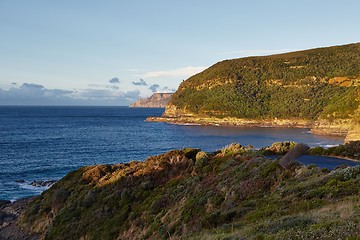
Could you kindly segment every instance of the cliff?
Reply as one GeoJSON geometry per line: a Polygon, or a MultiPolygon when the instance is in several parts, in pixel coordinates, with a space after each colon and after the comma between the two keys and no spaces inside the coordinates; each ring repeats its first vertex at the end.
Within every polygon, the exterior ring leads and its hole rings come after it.
{"type": "MultiPolygon", "coordinates": [[[[360,212],[359,197],[360,167],[343,167],[331,171],[313,166],[305,167],[293,162],[287,165],[286,170],[279,160],[267,160],[263,154],[284,154],[294,147],[294,143],[275,143],[273,146],[258,150],[238,144],[232,144],[212,153],[207,153],[197,149],[174,150],[157,156],[150,157],[143,162],[132,162],[124,164],[104,165],[84,167],[70,173],[30,203],[20,217],[17,226],[34,238],[49,239],[261,239],[265,236],[271,239],[289,239],[296,235],[306,239],[328,239],[349,238],[359,236],[360,212]]],[[[329,150],[319,148],[309,150],[317,153],[342,153],[355,157],[355,152],[360,146],[359,142],[329,150]]],[[[0,233],[8,232],[6,226],[0,226],[0,233]]]]}
{"type": "Polygon", "coordinates": [[[173,94],[171,93],[153,93],[149,98],[141,99],[138,100],[134,103],[130,104],[130,107],[140,107],[159,108],[163,108],[166,106],[170,99],[173,94]]]}
{"type": "Polygon", "coordinates": [[[167,106],[162,118],[149,118],[150,121],[160,121],[200,123],[223,124],[223,119],[233,119],[228,124],[235,125],[249,125],[282,126],[295,126],[312,128],[314,133],[346,136],[351,129],[351,139],[358,140],[358,121],[354,121],[354,117],[359,106],[360,98],[360,43],[315,49],[261,57],[251,57],[222,61],[215,64],[202,72],[191,77],[182,83],[174,94],[167,106]],[[300,120],[308,124],[297,124],[300,120]]]}

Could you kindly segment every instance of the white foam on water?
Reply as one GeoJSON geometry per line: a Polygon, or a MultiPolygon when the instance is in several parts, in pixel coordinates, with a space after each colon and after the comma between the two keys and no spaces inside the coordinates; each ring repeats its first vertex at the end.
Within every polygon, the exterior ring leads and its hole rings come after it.
{"type": "Polygon", "coordinates": [[[199,126],[202,124],[190,123],[183,123],[178,125],[185,126],[199,126]]]}
{"type": "Polygon", "coordinates": [[[311,131],[309,129],[308,131],[304,131],[301,133],[306,134],[311,134],[311,131]]]}
{"type": "Polygon", "coordinates": [[[19,186],[20,188],[28,190],[34,193],[34,195],[36,195],[40,194],[44,191],[50,188],[51,186],[52,185],[48,186],[34,186],[30,184],[32,183],[28,182],[23,182],[25,183],[19,183],[19,186]]]}
{"type": "Polygon", "coordinates": [[[327,148],[339,146],[338,144],[321,144],[323,145],[319,145],[325,148],[327,148]]]}

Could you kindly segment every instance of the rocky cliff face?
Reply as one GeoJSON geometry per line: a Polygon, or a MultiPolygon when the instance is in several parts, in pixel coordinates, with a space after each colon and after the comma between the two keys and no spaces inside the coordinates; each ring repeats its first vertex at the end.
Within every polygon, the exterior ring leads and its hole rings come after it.
{"type": "Polygon", "coordinates": [[[155,93],[148,98],[146,98],[137,100],[135,103],[130,104],[130,107],[139,107],[158,108],[163,108],[166,106],[170,99],[173,94],[171,93],[155,93]]]}
{"type": "Polygon", "coordinates": [[[351,129],[349,130],[347,134],[345,139],[345,143],[347,143],[353,141],[358,141],[360,138],[360,125],[356,125],[351,129]]]}

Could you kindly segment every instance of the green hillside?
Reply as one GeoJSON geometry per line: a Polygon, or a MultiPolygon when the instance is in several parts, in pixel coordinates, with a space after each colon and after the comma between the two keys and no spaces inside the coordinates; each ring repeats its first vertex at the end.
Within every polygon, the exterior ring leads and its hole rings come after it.
{"type": "MultiPolygon", "coordinates": [[[[174,150],[167,153],[151,157],[143,162],[131,162],[126,164],[104,165],[85,167],[70,173],[31,203],[19,221],[20,226],[26,231],[38,234],[41,239],[85,239],[356,239],[360,234],[360,200],[359,195],[360,167],[342,167],[332,171],[318,168],[314,165],[302,166],[295,162],[284,168],[281,160],[269,160],[262,154],[269,153],[274,154],[286,152],[296,148],[292,142],[275,143],[270,147],[259,150],[237,144],[232,144],[214,153],[206,153],[197,149],[174,150]]],[[[309,150],[316,154],[322,153],[357,157],[360,142],[353,143],[328,150],[317,148],[309,150]]]]}
{"type": "Polygon", "coordinates": [[[261,57],[251,57],[221,61],[202,72],[191,77],[182,83],[172,98],[170,104],[181,110],[201,116],[251,118],[295,118],[316,119],[320,116],[324,118],[350,118],[359,105],[360,65],[360,43],[341,46],[329,47],[261,57]]]}

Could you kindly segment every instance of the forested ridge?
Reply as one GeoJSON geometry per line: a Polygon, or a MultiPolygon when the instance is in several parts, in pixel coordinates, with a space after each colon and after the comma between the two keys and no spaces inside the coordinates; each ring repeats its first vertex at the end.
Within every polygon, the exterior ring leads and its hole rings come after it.
{"type": "Polygon", "coordinates": [[[297,118],[316,119],[320,116],[324,118],[350,118],[359,105],[360,61],[360,43],[346,45],[314,49],[275,55],[259,57],[249,57],[222,61],[217,63],[200,73],[193,76],[182,82],[172,99],[170,103],[180,109],[200,115],[219,117],[227,116],[245,118],[297,118]]]}

